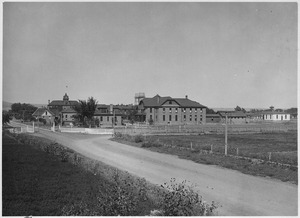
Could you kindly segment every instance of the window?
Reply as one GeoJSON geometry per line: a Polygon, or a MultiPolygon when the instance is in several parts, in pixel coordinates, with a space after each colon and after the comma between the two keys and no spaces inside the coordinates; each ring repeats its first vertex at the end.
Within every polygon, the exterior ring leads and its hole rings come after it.
{"type": "Polygon", "coordinates": [[[101,123],[103,121],[103,117],[101,115],[100,119],[101,123]]]}
{"type": "Polygon", "coordinates": [[[109,121],[109,117],[107,115],[107,121],[109,121]]]}
{"type": "Polygon", "coordinates": [[[192,121],[192,115],[190,115],[190,121],[192,121]]]}
{"type": "Polygon", "coordinates": [[[165,112],[165,108],[163,108],[163,112],[165,112]]]}
{"type": "Polygon", "coordinates": [[[184,115],[184,121],[186,121],[186,115],[184,115]]]}
{"type": "Polygon", "coordinates": [[[287,115],[285,115],[285,119],[287,119],[287,115]]]}
{"type": "Polygon", "coordinates": [[[169,101],[169,104],[172,104],[172,101],[169,101]]]}
{"type": "Polygon", "coordinates": [[[178,121],[178,115],[175,115],[175,121],[178,121]]]}
{"type": "Polygon", "coordinates": [[[173,120],[172,119],[172,115],[169,115],[169,121],[173,120]]]}
{"type": "Polygon", "coordinates": [[[198,110],[197,108],[194,109],[195,111],[196,114],[198,110]]]}
{"type": "Polygon", "coordinates": [[[186,108],[185,109],[184,107],[183,112],[186,112],[186,108]]]}
{"type": "Polygon", "coordinates": [[[276,119],[278,119],[278,113],[276,116],[276,119]]]}
{"type": "Polygon", "coordinates": [[[195,121],[197,121],[197,115],[195,115],[195,121]]]}
{"type": "Polygon", "coordinates": [[[150,115],[150,120],[152,120],[152,115],[150,115]]]}
{"type": "Polygon", "coordinates": [[[176,107],[175,112],[178,113],[178,108],[177,109],[176,107]]]}
{"type": "Polygon", "coordinates": [[[66,113],[65,118],[67,118],[67,114],[66,113]]]}
{"type": "Polygon", "coordinates": [[[190,113],[192,113],[192,108],[190,108],[190,113]]]}
{"type": "Polygon", "coordinates": [[[169,108],[169,112],[172,113],[172,108],[169,108]]]}
{"type": "Polygon", "coordinates": [[[165,115],[163,115],[163,121],[165,121],[165,115]]]}
{"type": "Polygon", "coordinates": [[[47,110],[45,114],[46,116],[47,114],[47,110]]]}
{"type": "Polygon", "coordinates": [[[150,113],[152,113],[152,108],[150,108],[150,113]]]}

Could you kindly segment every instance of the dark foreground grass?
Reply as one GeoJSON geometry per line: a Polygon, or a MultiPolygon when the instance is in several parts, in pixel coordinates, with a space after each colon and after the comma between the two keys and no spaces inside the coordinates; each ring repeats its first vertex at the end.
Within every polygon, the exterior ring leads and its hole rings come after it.
{"type": "MultiPolygon", "coordinates": [[[[258,162],[254,159],[252,160],[235,158],[231,156],[226,156],[222,154],[214,153],[201,153],[198,149],[192,150],[180,149],[180,147],[189,147],[191,140],[196,144],[197,141],[200,145],[201,142],[203,146],[213,143],[219,145],[220,147],[224,136],[213,135],[187,136],[148,136],[137,143],[134,141],[135,137],[124,135],[126,136],[116,137],[113,140],[126,144],[147,149],[152,151],[169,154],[176,155],[181,158],[191,160],[195,162],[210,165],[215,165],[239,171],[243,173],[257,176],[268,177],[281,180],[282,181],[298,184],[298,171],[297,167],[287,167],[274,164],[270,164],[266,162],[258,162]],[[173,147],[167,146],[163,146],[163,144],[173,145],[173,147]],[[152,142],[150,144],[146,141],[152,142]]],[[[278,135],[274,134],[257,134],[258,138],[255,138],[256,134],[238,135],[230,135],[229,138],[237,144],[243,144],[243,147],[254,152],[260,148],[265,149],[263,144],[267,143],[267,147],[272,148],[272,151],[280,151],[280,145],[286,143],[285,148],[297,152],[297,137],[295,133],[291,133],[288,135],[282,134],[278,135]],[[256,147],[249,148],[252,145],[256,147]],[[245,139],[242,139],[244,135],[245,139]],[[271,146],[272,142],[274,146],[271,146]]]]}
{"type": "MultiPolygon", "coordinates": [[[[83,169],[68,162],[62,162],[58,157],[50,155],[42,151],[34,149],[30,146],[25,144],[19,144],[14,140],[3,135],[2,156],[2,215],[5,216],[61,216],[64,207],[70,207],[73,205],[80,205],[83,201],[91,211],[95,211],[95,215],[110,215],[96,209],[100,199],[107,201],[104,197],[111,196],[111,191],[114,190],[114,185],[105,178],[100,175],[96,175],[83,169]]],[[[152,201],[148,200],[146,201],[141,199],[138,202],[137,210],[132,212],[131,215],[144,215],[149,214],[154,205],[152,201]]]]}

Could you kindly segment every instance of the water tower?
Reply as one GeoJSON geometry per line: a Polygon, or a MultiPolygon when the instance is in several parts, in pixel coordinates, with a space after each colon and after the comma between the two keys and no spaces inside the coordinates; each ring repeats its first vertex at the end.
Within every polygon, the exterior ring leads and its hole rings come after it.
{"type": "Polygon", "coordinates": [[[145,98],[145,93],[137,93],[136,92],[135,97],[134,105],[138,105],[141,100],[145,98]]]}

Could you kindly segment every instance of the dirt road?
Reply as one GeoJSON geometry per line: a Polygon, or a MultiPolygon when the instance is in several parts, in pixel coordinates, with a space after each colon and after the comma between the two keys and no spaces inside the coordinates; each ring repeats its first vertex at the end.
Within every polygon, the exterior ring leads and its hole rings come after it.
{"type": "Polygon", "coordinates": [[[77,151],[88,157],[98,160],[138,176],[143,177],[150,182],[154,184],[162,184],[169,181],[173,178],[180,182],[184,180],[190,181],[200,193],[207,202],[215,201],[222,205],[218,210],[219,215],[233,215],[286,216],[298,214],[298,186],[296,185],[275,180],[246,175],[239,172],[218,167],[199,164],[170,155],[162,154],[118,143],[108,140],[110,136],[104,136],[69,134],[55,133],[47,131],[40,131],[37,135],[52,139],[77,151]]]}

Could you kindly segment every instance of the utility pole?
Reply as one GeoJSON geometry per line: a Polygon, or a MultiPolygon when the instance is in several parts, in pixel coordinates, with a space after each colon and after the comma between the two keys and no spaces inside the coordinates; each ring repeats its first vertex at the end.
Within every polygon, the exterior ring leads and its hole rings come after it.
{"type": "Polygon", "coordinates": [[[227,116],[226,114],[225,121],[225,156],[227,156],[227,130],[228,132],[227,125],[227,116]]]}

